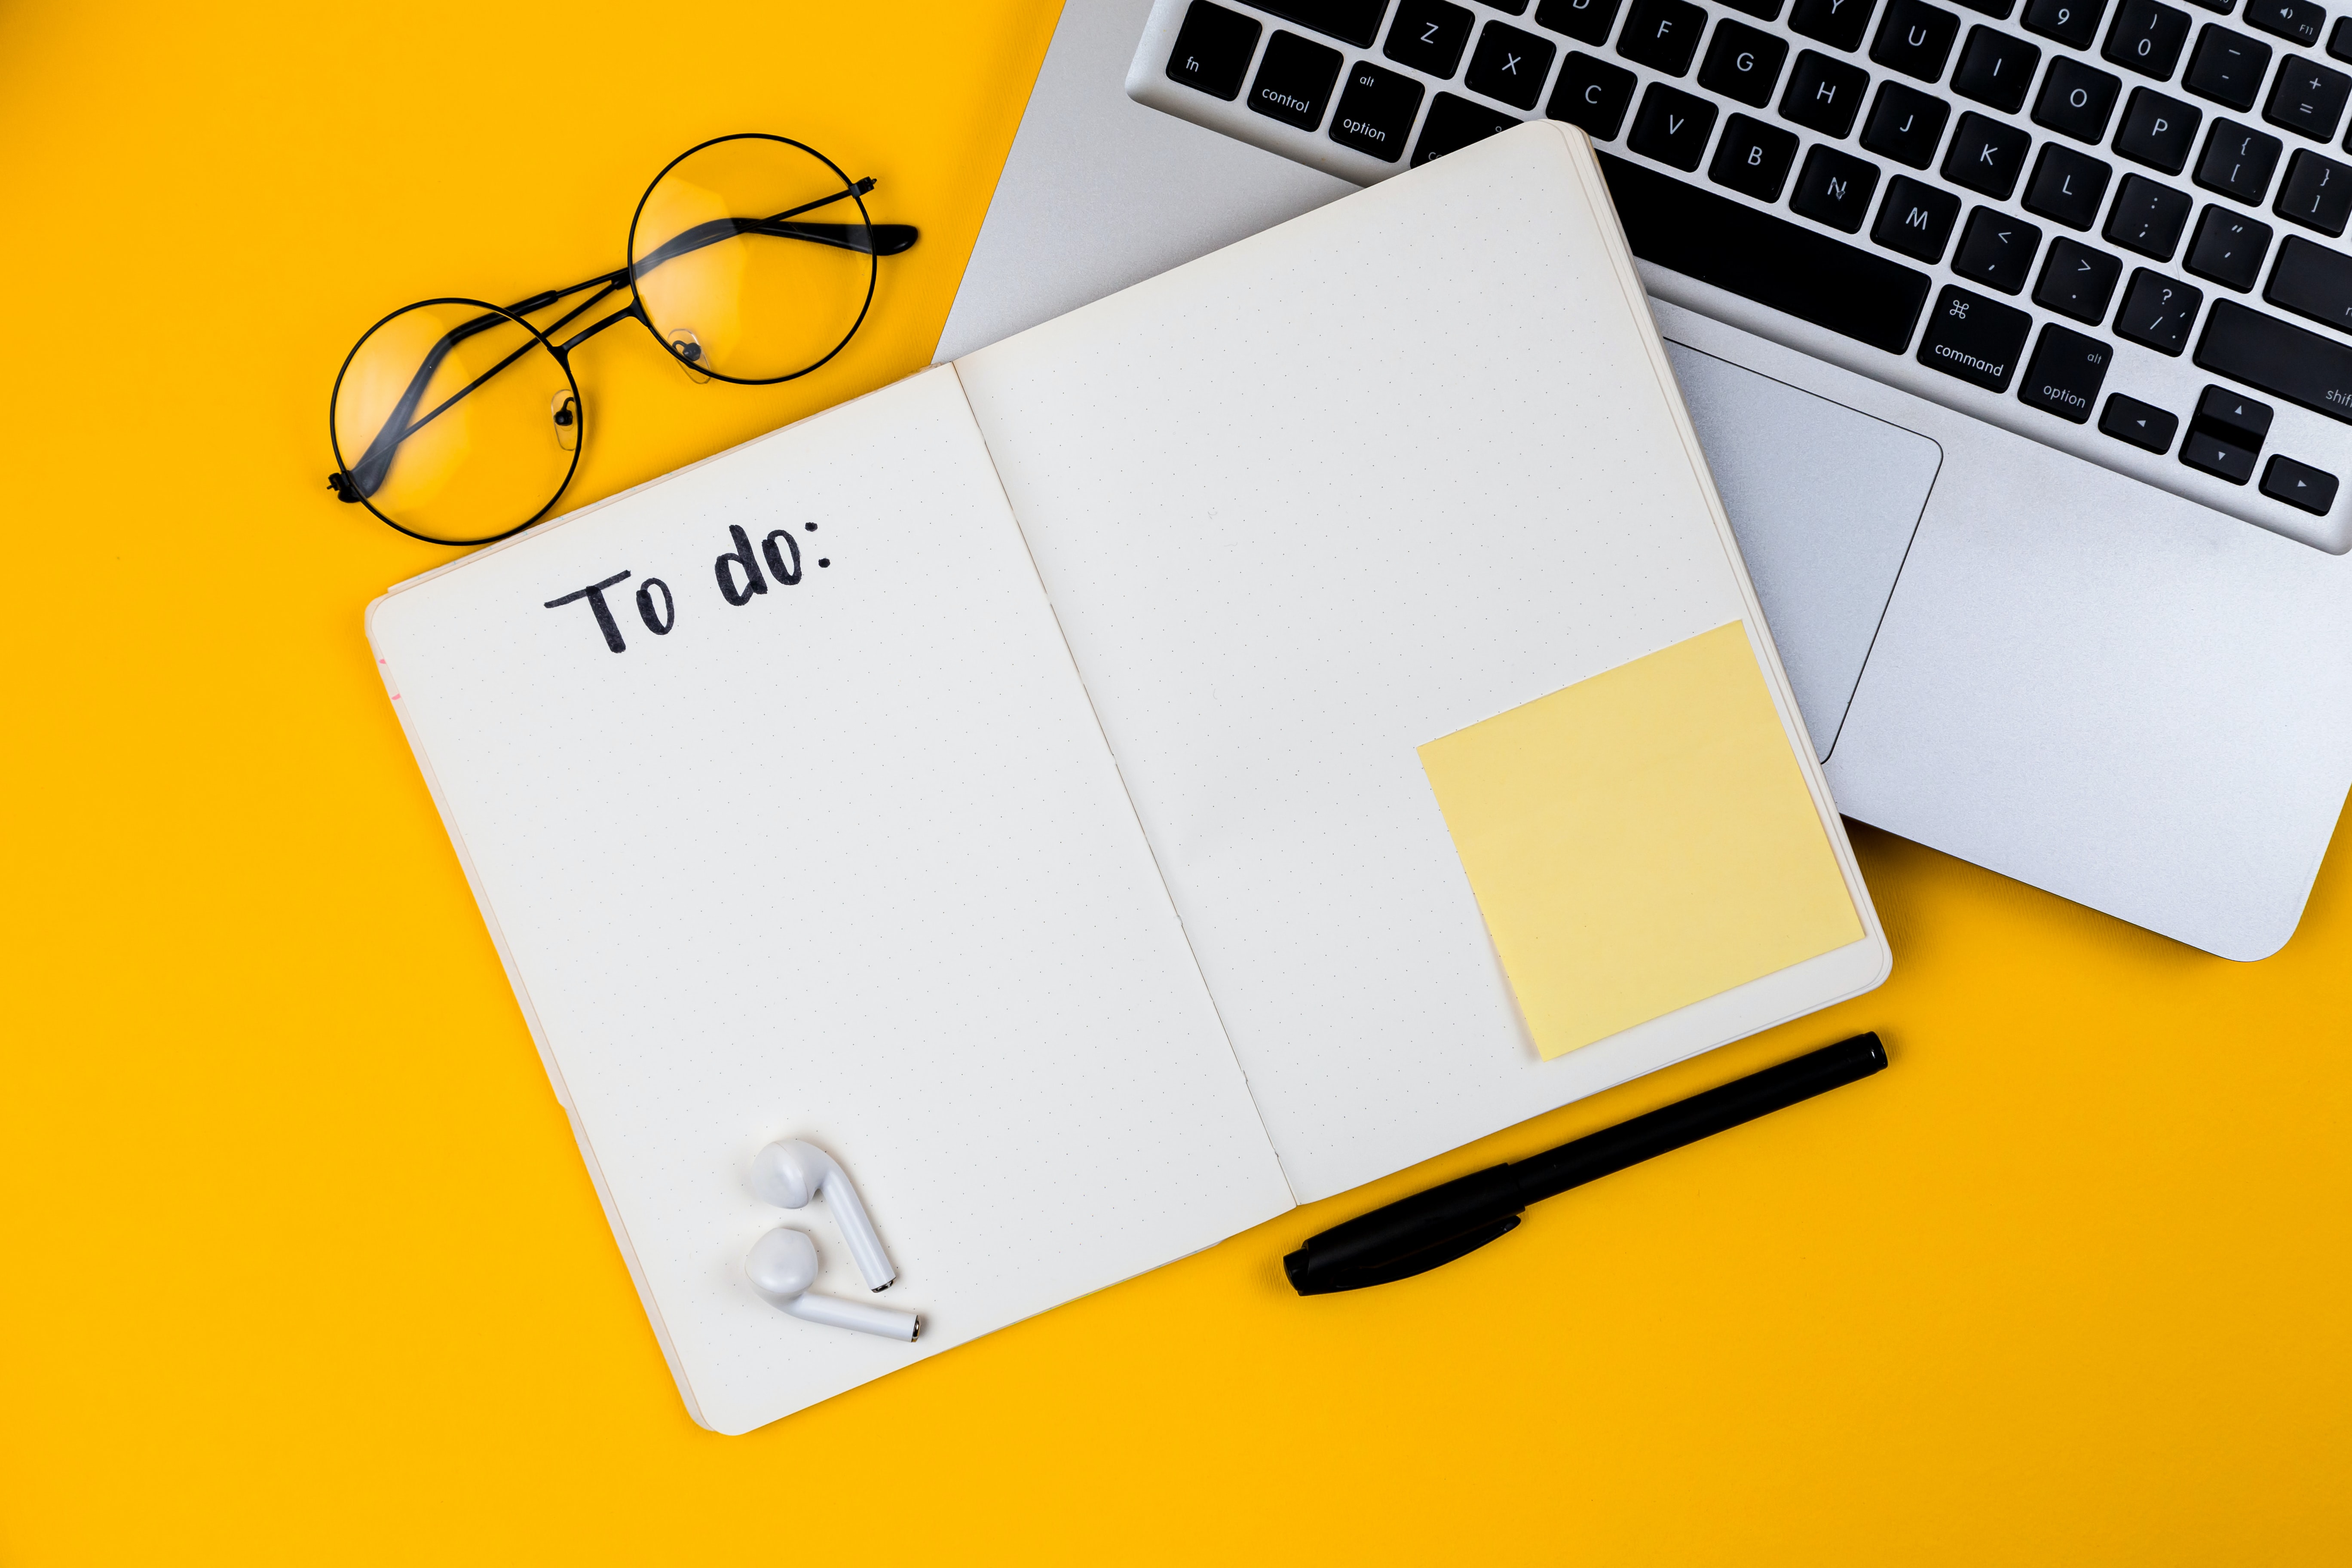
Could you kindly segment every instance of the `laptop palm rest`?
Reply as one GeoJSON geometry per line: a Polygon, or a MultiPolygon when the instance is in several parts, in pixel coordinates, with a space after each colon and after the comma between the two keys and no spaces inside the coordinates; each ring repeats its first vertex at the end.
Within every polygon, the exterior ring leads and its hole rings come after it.
{"type": "Polygon", "coordinates": [[[1941,447],[1929,438],[1670,340],[1667,346],[1692,417],[1818,754],[1827,761],[1942,460],[1941,447]]]}

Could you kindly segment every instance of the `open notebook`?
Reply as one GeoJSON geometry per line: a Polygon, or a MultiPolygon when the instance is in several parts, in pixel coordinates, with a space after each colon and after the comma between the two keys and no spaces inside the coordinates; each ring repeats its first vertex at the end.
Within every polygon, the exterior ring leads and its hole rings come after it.
{"type": "Polygon", "coordinates": [[[1877,984],[1889,958],[1581,132],[1541,122],[1482,143],[1028,332],[542,527],[396,588],[369,607],[369,636],[683,1394],[698,1422],[733,1433],[1540,1111],[1877,984]],[[740,1261],[772,1226],[807,1228],[826,1262],[819,1290],[866,1299],[827,1215],[763,1207],[749,1184],[753,1152],[781,1136],[814,1141],[851,1171],[901,1273],[887,1301],[925,1315],[912,1346],[791,1320],[751,1292],[740,1261]]]}

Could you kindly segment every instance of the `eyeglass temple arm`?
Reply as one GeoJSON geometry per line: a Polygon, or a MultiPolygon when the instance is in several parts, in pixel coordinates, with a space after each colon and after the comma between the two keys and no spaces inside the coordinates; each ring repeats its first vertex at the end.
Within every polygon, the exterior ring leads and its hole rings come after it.
{"type": "MultiPolygon", "coordinates": [[[[719,219],[694,226],[664,244],[635,265],[557,289],[546,290],[507,307],[508,315],[486,314],[449,330],[427,353],[393,411],[361,458],[347,473],[330,475],[329,483],[341,500],[357,502],[381,487],[398,447],[418,429],[523,355],[530,345],[524,345],[452,395],[422,419],[413,417],[435,373],[458,343],[514,316],[520,317],[593,287],[599,291],[545,329],[551,333],[565,326],[630,280],[671,260],[737,235],[761,235],[798,239],[877,256],[900,254],[916,244],[919,231],[911,226],[793,222],[799,215],[874,189],[877,182],[866,176],[852,187],[763,219],[719,219]]],[[[644,318],[635,304],[599,321],[555,348],[559,359],[618,321],[644,318]]]]}
{"type": "MultiPolygon", "coordinates": [[[[435,374],[457,345],[478,333],[591,288],[598,291],[545,329],[551,334],[627,283],[626,268],[532,296],[508,307],[506,314],[484,314],[451,329],[429,349],[394,406],[362,457],[345,472],[330,475],[328,483],[341,500],[357,502],[379,489],[400,445],[434,418],[529,352],[527,342],[419,419],[415,412],[435,374]]],[[[607,326],[635,315],[634,307],[600,321],[554,349],[559,358],[607,326]]]]}
{"type": "Polygon", "coordinates": [[[690,226],[636,262],[635,270],[640,276],[674,258],[738,235],[760,235],[799,239],[878,257],[902,253],[916,244],[920,232],[912,226],[794,222],[803,214],[873,191],[878,183],[869,175],[841,191],[762,218],[728,218],[710,220],[690,226]]]}
{"type": "Polygon", "coordinates": [[[380,488],[396,447],[423,422],[411,423],[436,371],[458,343],[508,320],[499,314],[484,314],[449,330],[430,347],[386,419],[362,456],[345,473],[331,474],[329,483],[342,500],[354,503],[380,488]]]}

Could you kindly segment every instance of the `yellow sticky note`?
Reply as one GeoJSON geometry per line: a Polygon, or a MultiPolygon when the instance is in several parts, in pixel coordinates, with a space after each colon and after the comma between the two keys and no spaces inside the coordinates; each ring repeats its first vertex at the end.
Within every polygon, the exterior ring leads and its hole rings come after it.
{"type": "Polygon", "coordinates": [[[1735,621],[1423,745],[1418,752],[1527,1024],[1547,1060],[1864,937],[1862,924],[1742,626],[1735,621]]]}

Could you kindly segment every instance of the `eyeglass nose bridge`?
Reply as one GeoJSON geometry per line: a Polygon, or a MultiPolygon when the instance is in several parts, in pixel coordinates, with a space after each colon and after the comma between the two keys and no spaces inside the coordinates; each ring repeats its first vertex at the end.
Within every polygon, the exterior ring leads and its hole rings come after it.
{"type": "MultiPolygon", "coordinates": [[[[327,483],[340,501],[362,506],[388,527],[425,542],[457,545],[486,544],[529,527],[553,508],[568,486],[580,456],[583,411],[572,366],[572,353],[600,333],[633,319],[646,328],[695,384],[719,380],[752,386],[795,380],[828,363],[858,331],[873,303],[877,276],[870,264],[856,314],[829,351],[782,374],[751,375],[712,368],[712,352],[693,328],[656,324],[637,288],[640,271],[725,237],[754,232],[875,257],[898,254],[915,244],[919,232],[910,226],[873,224],[862,199],[877,185],[872,176],[854,180],[823,153],[791,138],[748,132],[710,139],[672,160],[648,187],[631,220],[628,265],[506,306],[448,296],[421,301],[384,318],[347,354],[329,400],[330,440],[338,465],[327,483]],[[550,398],[548,432],[571,460],[548,498],[530,517],[495,533],[440,529],[388,515],[378,500],[394,458],[408,448],[410,437],[446,411],[414,409],[437,363],[455,344],[503,321],[516,324],[552,358],[570,387],[550,398]],[[674,237],[646,258],[638,255],[639,225],[664,180],[692,157],[732,143],[772,143],[808,155],[842,183],[839,190],[765,216],[722,218],[686,231],[690,244],[674,237]],[[346,378],[378,331],[411,310],[457,305],[477,313],[454,326],[409,376],[411,395],[366,437],[362,451],[350,457],[338,423],[346,378]],[[845,199],[856,205],[857,223],[803,216],[845,199]],[[625,290],[626,303],[598,317],[590,314],[625,290]],[[562,313],[543,328],[530,318],[552,310],[562,313]]],[[[514,361],[511,355],[446,401],[452,405],[514,361]]],[[[528,421],[527,402],[512,408],[528,421]]]]}

